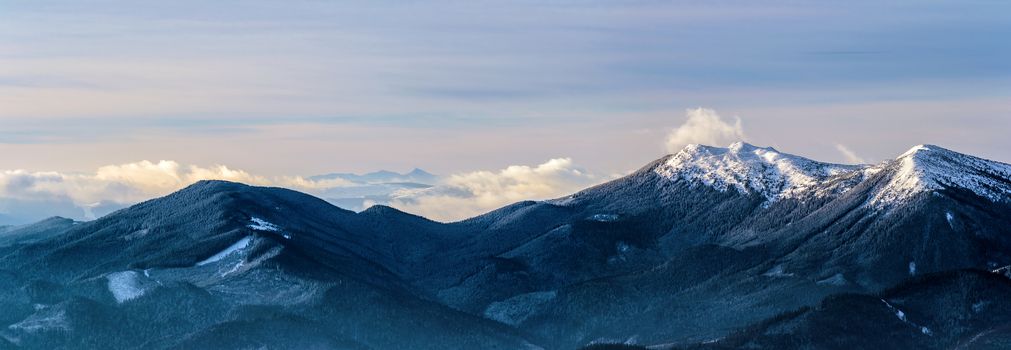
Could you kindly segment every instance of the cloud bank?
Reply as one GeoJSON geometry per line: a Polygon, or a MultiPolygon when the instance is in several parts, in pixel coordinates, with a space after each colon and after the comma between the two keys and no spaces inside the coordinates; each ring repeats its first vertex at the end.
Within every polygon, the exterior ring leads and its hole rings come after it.
{"type": "Polygon", "coordinates": [[[723,146],[738,141],[742,141],[746,139],[740,118],[734,117],[733,123],[723,120],[713,109],[698,108],[686,110],[687,119],[685,123],[674,129],[668,135],[666,141],[666,148],[669,153],[675,153],[690,144],[700,144],[716,146],[723,146]]]}
{"type": "Polygon", "coordinates": [[[257,185],[286,187],[311,192],[320,189],[346,185],[346,181],[339,179],[315,181],[296,176],[292,177],[265,177],[219,165],[208,167],[181,164],[166,160],[155,162],[145,161],[100,167],[93,173],[34,172],[23,170],[12,170],[0,171],[0,216],[7,216],[11,222],[23,222],[37,220],[50,215],[62,215],[77,219],[94,219],[92,209],[99,206],[121,207],[168,194],[200,180],[225,180],[257,185]],[[78,208],[77,213],[68,208],[78,208]],[[55,204],[60,210],[52,209],[55,204]]]}
{"type": "Polygon", "coordinates": [[[477,171],[452,175],[448,177],[439,185],[423,191],[417,191],[394,199],[390,206],[435,220],[444,221],[455,221],[475,216],[518,201],[551,199],[575,192],[605,179],[575,167],[573,161],[568,158],[556,158],[535,166],[515,165],[496,171],[477,171]]]}
{"type": "MultiPolygon", "coordinates": [[[[327,190],[361,185],[344,179],[312,179],[300,176],[265,177],[222,165],[207,167],[187,165],[168,160],[154,162],[146,161],[104,166],[91,173],[35,172],[23,170],[0,171],[0,223],[25,223],[56,215],[82,220],[94,219],[113,210],[171,193],[200,180],[226,180],[261,186],[275,186],[289,188],[319,196],[327,190]]],[[[447,176],[432,188],[403,190],[393,194],[394,200],[389,204],[402,210],[442,221],[452,221],[474,216],[517,201],[556,198],[576,191],[605,179],[576,167],[570,158],[556,158],[535,166],[515,165],[496,171],[472,171],[447,176]]]]}

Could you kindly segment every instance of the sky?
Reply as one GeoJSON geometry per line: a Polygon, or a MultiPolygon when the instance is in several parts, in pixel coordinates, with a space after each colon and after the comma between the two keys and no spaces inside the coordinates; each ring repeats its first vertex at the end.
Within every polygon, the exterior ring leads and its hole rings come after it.
{"type": "Polygon", "coordinates": [[[65,179],[106,179],[62,194],[76,202],[112,197],[137,199],[158,194],[197,178],[214,177],[284,185],[303,184],[306,176],[330,172],[405,171],[415,167],[464,180],[474,174],[503,175],[510,169],[561,169],[569,181],[520,195],[547,196],[626,173],[676,149],[685,140],[713,142],[737,139],[824,161],[873,163],[892,158],[914,145],[927,143],[1010,163],[1011,159],[1011,1],[448,1],[250,1],[0,0],[0,172],[65,179]],[[138,179],[109,175],[110,169],[153,169],[170,175],[168,181],[140,170],[138,179]],[[130,180],[142,185],[124,193],[107,193],[110,184],[130,180]]]}

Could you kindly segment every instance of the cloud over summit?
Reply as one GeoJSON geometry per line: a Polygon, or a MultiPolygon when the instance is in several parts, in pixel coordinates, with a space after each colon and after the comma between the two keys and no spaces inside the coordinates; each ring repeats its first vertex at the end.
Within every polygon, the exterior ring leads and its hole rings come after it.
{"type": "Polygon", "coordinates": [[[669,153],[675,153],[690,144],[701,144],[715,146],[723,146],[738,141],[742,141],[746,139],[740,118],[734,117],[732,122],[726,121],[713,110],[704,108],[687,109],[686,114],[687,120],[681,125],[675,128],[666,137],[666,148],[669,153]]]}

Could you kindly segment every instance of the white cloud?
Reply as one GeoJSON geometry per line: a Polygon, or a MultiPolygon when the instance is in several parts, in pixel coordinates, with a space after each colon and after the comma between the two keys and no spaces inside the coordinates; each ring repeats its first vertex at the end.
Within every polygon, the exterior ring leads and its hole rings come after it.
{"type": "Polygon", "coordinates": [[[845,158],[846,162],[856,164],[862,164],[866,163],[865,159],[859,156],[854,152],[845,146],[841,144],[836,144],[836,148],[845,158]]]}
{"type": "Polygon", "coordinates": [[[514,165],[498,171],[476,171],[448,176],[439,186],[395,199],[391,205],[399,209],[427,217],[434,220],[451,221],[468,218],[518,201],[551,199],[575,192],[605,179],[576,168],[570,158],[556,158],[536,166],[514,165]]]}
{"type": "MultiPolygon", "coordinates": [[[[111,203],[120,207],[168,194],[200,180],[216,179],[240,182],[253,185],[284,187],[319,195],[329,188],[360,185],[341,179],[313,180],[299,176],[266,177],[221,165],[206,167],[180,164],[169,160],[154,162],[146,161],[104,166],[91,173],[34,172],[23,170],[0,171],[0,214],[18,214],[26,221],[36,220],[53,215],[69,216],[76,219],[93,219],[96,215],[93,209],[111,203]],[[61,203],[63,211],[55,212],[40,203],[61,203]]],[[[400,209],[437,220],[449,221],[467,218],[522,200],[539,200],[561,197],[610,178],[596,176],[575,166],[570,158],[556,158],[535,166],[515,165],[496,171],[477,171],[460,173],[443,178],[437,186],[424,189],[402,189],[394,193],[391,205],[400,209]]]]}
{"type": "Polygon", "coordinates": [[[675,153],[690,144],[701,144],[713,146],[723,146],[738,141],[744,141],[745,137],[740,118],[734,117],[733,123],[723,120],[713,109],[697,108],[686,110],[687,122],[669,132],[666,141],[666,145],[668,153],[675,153]]]}
{"type": "Polygon", "coordinates": [[[17,211],[34,219],[57,214],[42,212],[45,208],[33,210],[38,214],[10,207],[35,202],[55,202],[71,204],[81,209],[81,218],[92,218],[91,209],[102,201],[126,205],[168,194],[200,180],[224,180],[240,182],[254,185],[281,186],[309,192],[325,188],[350,185],[347,181],[339,179],[315,181],[299,177],[265,177],[219,165],[211,167],[185,166],[173,161],[164,160],[157,162],[145,161],[100,167],[93,173],[32,172],[24,170],[12,170],[0,171],[0,197],[6,204],[6,208],[0,208],[0,214],[11,211],[17,211]]]}

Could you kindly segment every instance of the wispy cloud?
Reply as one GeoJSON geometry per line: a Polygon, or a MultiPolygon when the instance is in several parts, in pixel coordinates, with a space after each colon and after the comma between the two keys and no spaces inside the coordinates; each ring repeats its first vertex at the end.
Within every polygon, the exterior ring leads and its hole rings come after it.
{"type": "Polygon", "coordinates": [[[866,160],[858,155],[847,147],[842,144],[836,144],[836,148],[843,156],[848,163],[857,164],[862,164],[866,163],[866,160]]]}

